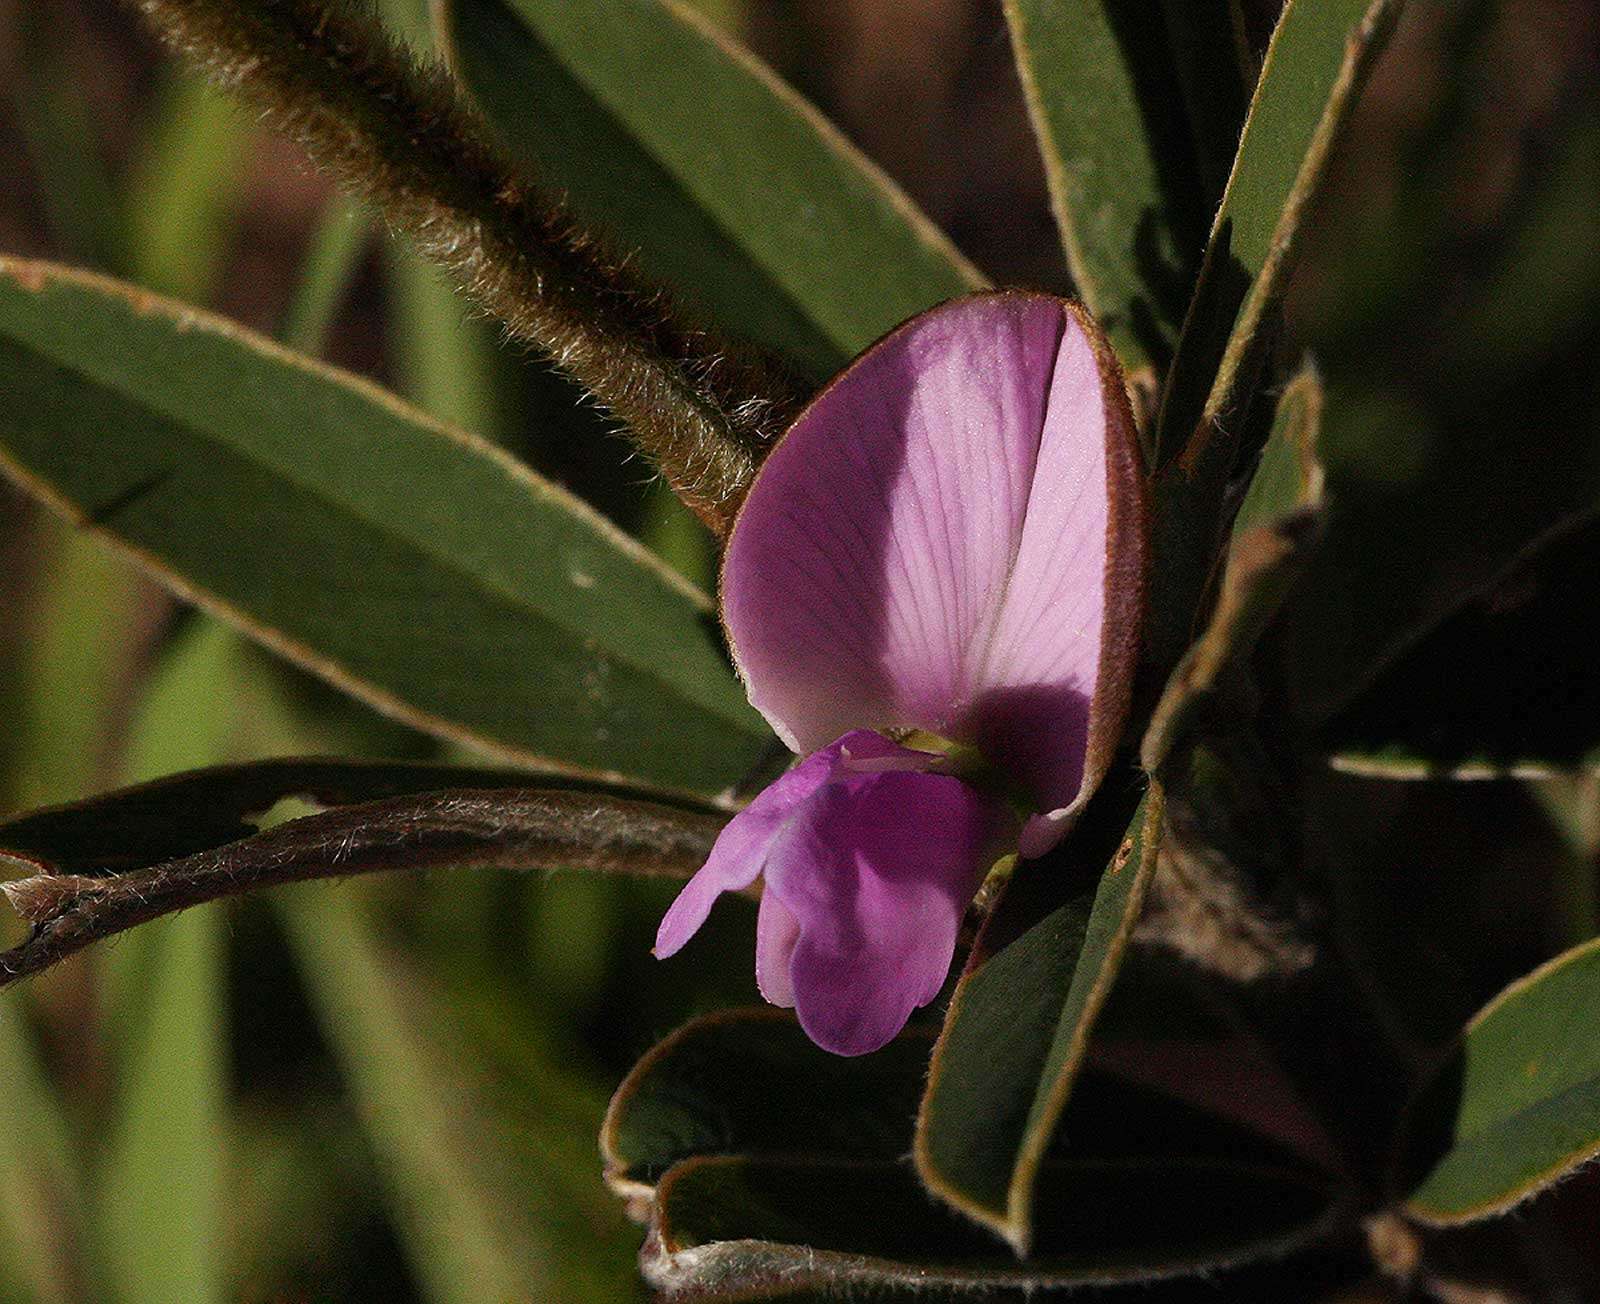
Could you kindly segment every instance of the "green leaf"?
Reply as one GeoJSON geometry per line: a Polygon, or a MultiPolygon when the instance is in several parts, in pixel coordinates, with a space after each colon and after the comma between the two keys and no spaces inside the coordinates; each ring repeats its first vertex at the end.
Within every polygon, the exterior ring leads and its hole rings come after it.
{"type": "Polygon", "coordinates": [[[1321,184],[1329,157],[1403,0],[1332,0],[1287,0],[1270,45],[1234,164],[1149,440],[1149,461],[1158,471],[1152,491],[1152,571],[1137,696],[1150,700],[1159,694],[1187,647],[1195,639],[1227,524],[1228,487],[1261,432],[1251,401],[1298,242],[1299,221],[1321,184]]]}
{"type": "MultiPolygon", "coordinates": [[[[118,1093],[108,1129],[110,1141],[97,1176],[97,1220],[108,1277],[121,1304],[174,1300],[221,1301],[227,1297],[224,1209],[227,1028],[224,920],[217,906],[159,922],[102,955],[102,993],[117,1033],[114,1059],[118,1093]]],[[[168,646],[145,685],[130,729],[123,769],[137,779],[234,752],[244,704],[208,630],[192,625],[168,646]]]]}
{"type": "Polygon", "coordinates": [[[431,1304],[479,1304],[486,1300],[623,1298],[629,1274],[616,1240],[621,1228],[606,1229],[606,1209],[563,1214],[563,1202],[573,1199],[558,1177],[577,1137],[587,1146],[587,1127],[573,1125],[562,1102],[546,1098],[542,1123],[536,1107],[512,1112],[489,1079],[480,1056],[466,1052],[447,1006],[429,982],[381,942],[350,891],[301,891],[280,900],[280,913],[321,1023],[343,1068],[376,1157],[413,1268],[431,1304]]]}
{"type": "Polygon", "coordinates": [[[118,717],[138,668],[138,629],[156,592],[121,560],[55,521],[46,519],[35,537],[35,558],[39,567],[32,601],[14,614],[23,628],[17,668],[17,706],[6,722],[8,765],[4,797],[7,804],[23,808],[80,797],[107,781],[106,738],[118,730],[118,717]]]}
{"type": "Polygon", "coordinates": [[[1553,531],[1476,594],[1380,667],[1373,681],[1322,733],[1336,768],[1394,778],[1456,778],[1541,777],[1563,772],[1600,772],[1600,683],[1586,631],[1596,575],[1600,573],[1600,512],[1553,531]]]}
{"type": "Polygon", "coordinates": [[[540,756],[711,792],[734,782],[756,761],[768,736],[720,655],[705,597],[569,496],[483,443],[435,423],[367,384],[290,354],[234,325],[95,277],[35,263],[0,258],[0,378],[13,400],[0,418],[0,468],[127,549],[178,588],[304,666],[418,726],[526,763],[540,756]]]}
{"type": "Polygon", "coordinates": [[[1321,504],[1324,475],[1317,456],[1325,397],[1320,379],[1313,365],[1305,364],[1285,388],[1276,403],[1273,424],[1233,524],[1232,537],[1236,546],[1250,529],[1274,526],[1293,513],[1321,504]]]}
{"type": "Polygon", "coordinates": [[[1097,826],[1086,817],[1068,845],[1068,855],[1026,864],[1011,879],[982,930],[952,999],[918,1118],[914,1156],[918,1173],[933,1193],[1026,1252],[1036,1232],[1035,1192],[1041,1162],[1056,1133],[1086,1052],[1090,1032],[1110,992],[1156,861],[1163,816],[1162,791],[1152,786],[1128,823],[1125,803],[1102,793],[1097,826]],[[1103,875],[1107,843],[1116,848],[1103,875]]]}
{"type": "MultiPolygon", "coordinates": [[[[1182,102],[1169,90],[1176,76],[1166,17],[1160,6],[1115,4],[1102,0],[1007,0],[1005,11],[1034,129],[1039,141],[1054,210],[1076,289],[1109,337],[1126,371],[1152,386],[1176,345],[1188,292],[1196,276],[1209,207],[1198,172],[1182,102]]],[[[1210,83],[1219,85],[1232,74],[1237,90],[1237,63],[1207,70],[1210,83]]]]}
{"type": "Polygon", "coordinates": [[[637,251],[640,267],[708,314],[715,324],[786,356],[814,378],[830,375],[873,340],[921,309],[981,286],[982,278],[901,191],[812,107],[750,54],[685,5],[665,0],[447,0],[442,7],[443,45],[457,73],[531,176],[565,197],[577,220],[608,235],[623,252],[637,251]]]}
{"type": "Polygon", "coordinates": [[[497,341],[494,326],[474,313],[469,302],[452,291],[439,272],[406,247],[391,243],[384,250],[390,301],[390,348],[400,393],[436,419],[497,443],[503,443],[508,427],[496,402],[497,341]]]}
{"type": "Polygon", "coordinates": [[[790,1014],[759,1009],[721,1012],[686,1025],[649,1053],[618,1090],[601,1135],[610,1181],[636,1212],[651,1211],[652,1233],[643,1259],[647,1276],[670,1295],[863,1287],[1053,1285],[1157,1276],[1237,1259],[1298,1238],[1331,1214],[1331,1187],[1267,1135],[1176,1097],[1093,1069],[1085,1074],[1058,1142],[1041,1168],[1039,1237],[1034,1258],[1020,1262],[982,1230],[930,1202],[901,1159],[929,1045],[928,1030],[912,1029],[874,1055],[845,1061],[811,1045],[790,1014]],[[1141,1201],[1164,1212],[1162,1236],[1149,1236],[1150,1215],[1136,1216],[1141,1201]]]}
{"type": "Polygon", "coordinates": [[[1600,939],[1572,949],[1506,988],[1469,1023],[1457,1048],[1412,1109],[1409,1140],[1414,1178],[1405,1191],[1405,1211],[1413,1218],[1439,1225],[1467,1222],[1504,1212],[1600,1153],[1600,1039],[1594,1035],[1593,1014],[1600,1002],[1600,939]]]}
{"type": "MultiPolygon", "coordinates": [[[[406,246],[391,242],[383,248],[389,303],[390,349],[399,392],[435,418],[501,444],[509,430],[495,400],[496,328],[471,310],[467,300],[456,294],[441,273],[406,246]]],[[[400,34],[421,58],[434,53],[427,0],[383,0],[378,9],[387,27],[400,34]]]]}
{"type": "Polygon", "coordinates": [[[1194,300],[1190,305],[1158,417],[1153,448],[1155,465],[1162,466],[1198,440],[1209,442],[1219,421],[1236,417],[1259,364],[1271,308],[1282,293],[1296,251],[1298,227],[1325,174],[1328,159],[1403,0],[1288,0],[1269,46],[1222,203],[1215,218],[1194,300]]]}

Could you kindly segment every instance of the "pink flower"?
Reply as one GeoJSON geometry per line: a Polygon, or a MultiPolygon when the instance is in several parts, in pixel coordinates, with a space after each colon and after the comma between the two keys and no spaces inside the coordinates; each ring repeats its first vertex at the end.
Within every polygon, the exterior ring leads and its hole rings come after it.
{"type": "Polygon", "coordinates": [[[765,880],[757,927],[757,980],[768,1001],[793,1008],[813,1041],[840,1054],[863,1054],[885,1044],[944,985],[964,910],[991,863],[1017,831],[1010,801],[955,774],[944,756],[900,746],[882,735],[920,730],[973,750],[1031,809],[1015,847],[1029,858],[1054,847],[1107,769],[1125,716],[1142,601],[1144,536],[1141,471],[1122,378],[1100,333],[1080,307],[1046,295],[1006,292],[956,300],[913,319],[870,349],[815,399],[767,458],[733,527],[724,562],[721,600],[731,648],[752,702],[803,761],[737,814],[661,922],[655,953],[671,956],[700,928],[718,894],[765,880]]]}

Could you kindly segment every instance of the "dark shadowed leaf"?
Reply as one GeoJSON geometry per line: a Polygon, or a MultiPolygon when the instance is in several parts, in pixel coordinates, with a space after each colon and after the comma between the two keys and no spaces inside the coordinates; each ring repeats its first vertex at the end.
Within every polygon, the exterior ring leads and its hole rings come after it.
{"type": "Polygon", "coordinates": [[[1465,1222],[1501,1213],[1600,1154],[1600,1039],[1594,1032],[1594,1012],[1600,1005],[1600,941],[1593,941],[1569,951],[1507,988],[1470,1021],[1458,1045],[1411,1111],[1404,1208],[1411,1217],[1438,1224],[1465,1222]]]}
{"type": "Polygon", "coordinates": [[[687,5],[671,0],[450,0],[441,7],[445,43],[453,66],[505,140],[538,180],[563,194],[580,221],[609,235],[623,252],[637,251],[641,268],[699,305],[723,328],[781,352],[816,379],[829,375],[880,335],[918,311],[982,285],[982,278],[902,192],[799,95],[687,5]]]}
{"type": "Polygon", "coordinates": [[[651,1232],[641,1262],[648,1279],[670,1298],[762,1297],[818,1286],[842,1292],[899,1285],[990,1287],[1029,1284],[1042,1287],[1151,1280],[1283,1250],[1326,1224],[1333,1198],[1328,1187],[1293,1164],[1218,1154],[1193,1159],[1168,1155],[1051,1161],[1041,1173],[1040,1234],[1036,1253],[1024,1262],[954,1213],[931,1204],[907,1166],[891,1161],[710,1156],[684,1162],[668,1172],[658,1187],[651,1232]]]}
{"type": "MultiPolygon", "coordinates": [[[[1252,90],[1260,72],[1260,62],[1251,45],[1244,5],[1235,0],[1161,0],[1168,44],[1182,94],[1201,190],[1209,217],[1219,203],[1232,168],[1252,90]]],[[[1155,113],[1148,101],[1169,91],[1147,88],[1146,113],[1155,113]]]]}
{"type": "Polygon", "coordinates": [[[29,938],[0,957],[0,986],[40,970],[95,941],[201,902],[286,883],[400,869],[467,868],[573,868],[599,871],[687,876],[702,864],[726,816],[574,788],[522,788],[436,790],[350,805],[288,821],[253,836],[176,859],[113,873],[64,873],[22,857],[21,863],[39,872],[0,885],[14,908],[33,925],[29,938]]]}
{"type": "Polygon", "coordinates": [[[37,263],[0,258],[0,388],[14,397],[0,414],[0,469],[132,554],[177,588],[343,688],[432,731],[524,761],[541,757],[712,791],[748,771],[768,736],[722,659],[705,598],[580,503],[482,442],[446,429],[364,382],[299,358],[227,322],[103,279],[37,263]]]}
{"type": "Polygon", "coordinates": [[[646,1274],[671,1294],[705,1299],[748,1290],[760,1297],[830,1289],[1078,1283],[1154,1277],[1239,1259],[1297,1239],[1330,1215],[1333,1198],[1328,1183],[1260,1129],[1104,1071],[1088,1070],[1039,1179],[1039,1234],[1034,1258],[1021,1263],[986,1231],[929,1202],[903,1158],[930,1038],[926,1030],[912,1030],[873,1056],[841,1060],[814,1047],[787,1012],[732,1010],[689,1023],[644,1058],[615,1096],[602,1137],[611,1182],[653,1229],[644,1254],[646,1274]],[[1151,1241],[1149,1211],[1159,1208],[1164,1233],[1151,1241]]]}
{"type": "Polygon", "coordinates": [[[1600,565],[1600,516],[1589,516],[1547,536],[1485,588],[1383,665],[1367,690],[1327,726],[1325,737],[1337,768],[1398,778],[1536,776],[1562,771],[1600,769],[1600,682],[1588,629],[1600,565]]]}
{"type": "Polygon", "coordinates": [[[658,803],[701,814],[715,814],[711,805],[654,789],[575,778],[563,773],[390,761],[364,761],[321,758],[285,758],[189,771],[58,807],[31,812],[0,824],[0,849],[64,873],[113,873],[143,868],[247,838],[260,830],[262,818],[278,803],[291,798],[330,808],[449,789],[508,790],[535,786],[547,791],[587,792],[658,803]]]}
{"type": "Polygon", "coordinates": [[[1020,866],[984,925],[954,995],[934,1057],[917,1125],[915,1156],[917,1170],[930,1191],[1025,1252],[1039,1226],[1034,1201],[1040,1165],[1056,1133],[1086,1052],[1090,1031],[1111,989],[1156,860],[1163,815],[1162,792],[1153,786],[1128,822],[1126,796],[1103,792],[1060,856],[1020,866]]]}
{"type": "MultiPolygon", "coordinates": [[[[1389,182],[1331,190],[1304,283],[1318,287],[1301,324],[1315,351],[1329,392],[1319,452],[1328,472],[1329,506],[1325,539],[1290,607],[1283,669],[1309,726],[1319,726],[1352,705],[1382,666],[1405,656],[1453,611],[1490,593],[1497,578],[1539,540],[1600,504],[1600,395],[1595,380],[1594,324],[1600,311],[1600,249],[1593,196],[1600,191],[1600,86],[1574,48],[1572,71],[1557,73],[1571,89],[1560,113],[1547,114],[1474,91],[1502,71],[1520,98],[1541,83],[1505,69],[1505,49],[1525,31],[1521,12],[1496,4],[1408,7],[1408,48],[1435,47],[1442,56],[1428,83],[1416,87],[1419,118],[1367,158],[1352,148],[1342,168],[1350,177],[1387,172],[1389,182]],[[1505,184],[1488,212],[1462,203],[1460,178],[1486,167],[1504,168],[1505,184]],[[1523,129],[1495,144],[1492,123],[1526,112],[1523,129]],[[1496,230],[1489,245],[1474,244],[1472,231],[1496,230]]],[[[1448,725],[1439,741],[1456,754],[1445,763],[1516,763],[1516,740],[1490,732],[1480,757],[1473,737],[1451,737],[1448,725]]],[[[1419,675],[1434,698],[1459,679],[1452,656],[1472,652],[1452,639],[1445,669],[1419,675]]],[[[1544,643],[1526,653],[1531,682],[1565,653],[1544,643]]],[[[1490,706],[1476,681],[1461,684],[1460,704],[1470,714],[1490,706]]],[[[1492,641],[1518,625],[1515,610],[1480,623],[1492,641]]],[[[1441,757],[1418,752],[1402,769],[1441,771],[1441,757]]],[[[1506,690],[1516,694],[1519,666],[1511,665],[1506,690]]]]}
{"type": "Polygon", "coordinates": [[[789,1012],[764,1007],[716,1012],[682,1027],[646,1055],[617,1089],[600,1140],[608,1178],[624,1195],[654,1183],[671,1165],[698,1155],[729,1153],[776,1155],[799,1154],[892,1161],[904,1153],[933,1042],[933,1031],[912,1029],[872,1055],[848,1059],[819,1051],[789,1012]]]}

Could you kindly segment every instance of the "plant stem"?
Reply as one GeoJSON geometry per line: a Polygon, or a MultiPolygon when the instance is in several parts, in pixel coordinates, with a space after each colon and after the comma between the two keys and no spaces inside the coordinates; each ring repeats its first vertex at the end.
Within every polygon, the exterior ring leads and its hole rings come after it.
{"type": "Polygon", "coordinates": [[[775,368],[736,356],[701,330],[682,326],[659,291],[642,284],[624,261],[614,258],[503,158],[489,130],[462,101],[442,68],[419,64],[364,11],[323,0],[131,0],[165,43],[203,67],[215,82],[245,94],[355,196],[371,205],[519,340],[537,347],[614,413],[684,501],[719,535],[725,534],[764,448],[790,415],[797,395],[775,368]]]}

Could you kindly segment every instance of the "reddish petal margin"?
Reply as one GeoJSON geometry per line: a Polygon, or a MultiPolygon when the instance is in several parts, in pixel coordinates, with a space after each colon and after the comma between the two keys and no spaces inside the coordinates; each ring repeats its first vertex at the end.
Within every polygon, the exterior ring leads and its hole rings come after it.
{"type": "Polygon", "coordinates": [[[805,752],[852,728],[920,728],[977,746],[1030,790],[1043,814],[1029,823],[1022,850],[1033,855],[1057,841],[1108,765],[1125,714],[1143,602],[1145,534],[1141,471],[1125,389],[1106,342],[1082,308],[1050,296],[1009,292],[958,299],[913,319],[868,351],[812,403],[767,458],[734,525],[723,571],[723,619],[751,700],[792,748],[805,752]]]}

